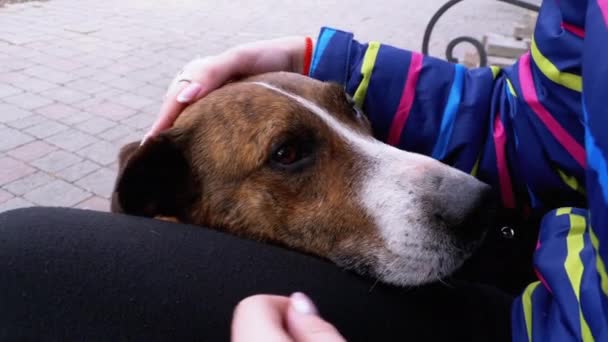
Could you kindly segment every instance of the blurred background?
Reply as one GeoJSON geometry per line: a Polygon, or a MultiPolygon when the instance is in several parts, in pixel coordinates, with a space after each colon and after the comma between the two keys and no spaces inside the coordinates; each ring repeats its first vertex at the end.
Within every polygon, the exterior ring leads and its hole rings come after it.
{"type": "MultiPolygon", "coordinates": [[[[255,1],[69,0],[28,1],[20,0],[0,0],[0,212],[15,208],[38,205],[74,207],[108,211],[111,191],[117,168],[116,160],[118,149],[125,143],[140,139],[154,120],[167,85],[182,65],[194,57],[215,54],[240,43],[289,35],[308,35],[315,37],[323,25],[354,32],[359,41],[375,40],[420,52],[426,25],[445,0],[396,0],[376,1],[340,0],[279,1],[259,0],[255,1]]],[[[457,36],[468,35],[481,40],[488,33],[508,37],[530,11],[491,0],[466,0],[454,7],[439,20],[430,40],[430,54],[444,59],[446,44],[457,36]]],[[[509,48],[510,41],[497,44],[509,48]]]]}

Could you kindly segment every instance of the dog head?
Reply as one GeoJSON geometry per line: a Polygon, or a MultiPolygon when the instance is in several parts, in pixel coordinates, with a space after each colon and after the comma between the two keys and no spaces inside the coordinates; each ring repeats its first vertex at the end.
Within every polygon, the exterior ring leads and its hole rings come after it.
{"type": "Polygon", "coordinates": [[[121,164],[112,203],[112,211],[151,217],[173,217],[182,222],[208,226],[253,239],[272,242],[329,259],[339,265],[393,284],[410,285],[432,281],[447,275],[461,265],[479,243],[484,233],[489,187],[464,173],[425,156],[402,151],[373,139],[368,121],[339,86],[288,73],[271,73],[227,85],[187,108],[171,129],[149,140],[141,147],[136,143],[125,146],[120,155],[121,164]]]}

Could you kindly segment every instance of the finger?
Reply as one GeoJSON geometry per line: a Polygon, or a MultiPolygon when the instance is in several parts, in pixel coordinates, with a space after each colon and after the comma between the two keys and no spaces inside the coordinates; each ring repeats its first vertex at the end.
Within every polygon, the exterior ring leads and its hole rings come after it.
{"type": "Polygon", "coordinates": [[[206,95],[209,91],[219,87],[222,83],[224,79],[216,80],[210,75],[206,75],[207,71],[203,64],[206,60],[196,60],[189,63],[183,70],[193,70],[190,72],[182,72],[172,81],[163,101],[159,114],[151,129],[147,132],[142,141],[142,145],[149,137],[159,134],[162,131],[170,128],[187,105],[206,95]],[[182,74],[192,74],[192,82],[179,82],[179,78],[182,74]]]}
{"type": "Polygon", "coordinates": [[[211,92],[242,74],[242,72],[237,55],[229,54],[217,56],[208,58],[201,62],[202,64],[193,73],[193,80],[192,87],[188,87],[180,92],[178,96],[178,101],[186,103],[192,103],[206,96],[211,92]]]}
{"type": "Polygon", "coordinates": [[[245,299],[238,304],[235,310],[232,323],[232,335],[231,340],[234,342],[241,342],[250,341],[255,342],[259,341],[278,342],[290,342],[292,340],[284,329],[284,319],[289,303],[289,299],[285,297],[266,295],[256,295],[245,299]]]}
{"type": "Polygon", "coordinates": [[[345,340],[336,329],[333,325],[323,320],[318,314],[316,307],[308,297],[301,293],[295,293],[290,297],[289,306],[287,312],[287,329],[292,338],[297,342],[344,342],[345,340]]]}
{"type": "Polygon", "coordinates": [[[197,82],[192,82],[189,84],[179,92],[176,98],[176,102],[183,104],[187,104],[191,103],[200,92],[202,88],[201,84],[197,82]]]}
{"type": "Polygon", "coordinates": [[[171,127],[179,115],[188,104],[178,102],[176,97],[182,90],[188,86],[188,83],[184,82],[180,82],[170,89],[165,98],[161,106],[160,112],[152,126],[142,140],[142,145],[149,138],[156,135],[165,130],[171,127]]]}
{"type": "Polygon", "coordinates": [[[162,131],[171,127],[186,106],[205,96],[233,78],[236,74],[241,72],[238,56],[234,54],[227,53],[223,55],[194,60],[184,67],[184,71],[179,74],[174,80],[161,107],[160,113],[155,123],[142,140],[142,145],[150,137],[158,134],[162,131]],[[184,77],[181,75],[188,75],[193,78],[191,83],[179,82],[179,77],[184,77]]]}

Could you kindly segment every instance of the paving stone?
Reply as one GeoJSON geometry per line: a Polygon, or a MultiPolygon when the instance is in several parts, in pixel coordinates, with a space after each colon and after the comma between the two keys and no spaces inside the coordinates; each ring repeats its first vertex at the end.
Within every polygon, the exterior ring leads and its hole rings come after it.
{"type": "Polygon", "coordinates": [[[13,57],[17,57],[23,59],[23,58],[27,59],[39,57],[40,56],[45,54],[37,50],[23,46],[10,46],[10,49],[5,49],[7,50],[11,50],[10,53],[13,57]],[[16,50],[13,49],[18,48],[19,50],[14,51],[16,50]]]}
{"type": "Polygon", "coordinates": [[[81,56],[80,60],[87,65],[94,66],[98,68],[112,64],[114,61],[109,58],[104,56],[100,56],[99,51],[103,49],[104,41],[97,44],[89,43],[78,44],[80,45],[73,47],[73,49],[86,55],[81,56]],[[89,56],[89,58],[86,57],[89,56]]]}
{"type": "Polygon", "coordinates": [[[4,83],[8,83],[14,85],[16,85],[21,82],[26,81],[31,77],[19,71],[13,71],[11,72],[6,72],[0,73],[0,80],[4,83]]]}
{"type": "Polygon", "coordinates": [[[148,115],[152,115],[149,117],[153,117],[155,118],[158,116],[161,106],[161,102],[163,102],[159,100],[159,101],[149,105],[141,108],[138,112],[146,114],[148,115]]]}
{"type": "Polygon", "coordinates": [[[117,79],[116,79],[111,82],[111,86],[114,88],[126,91],[133,91],[138,88],[140,88],[146,85],[146,83],[138,80],[126,77],[122,77],[117,79]]]}
{"type": "Polygon", "coordinates": [[[155,101],[143,96],[141,96],[126,92],[114,97],[113,96],[113,101],[121,105],[131,108],[135,109],[139,109],[155,102],[155,101]]]}
{"type": "Polygon", "coordinates": [[[77,163],[67,168],[62,170],[55,175],[69,182],[74,182],[95,171],[101,167],[100,165],[88,160],[84,160],[77,163]]]}
{"type": "Polygon", "coordinates": [[[30,92],[40,92],[59,87],[59,84],[53,83],[33,77],[23,75],[22,79],[11,82],[12,85],[23,90],[30,92]]]}
{"type": "Polygon", "coordinates": [[[23,71],[27,75],[45,80],[51,83],[63,84],[76,79],[78,77],[70,73],[65,72],[56,70],[45,66],[36,66],[34,67],[28,68],[23,71]]]}
{"type": "Polygon", "coordinates": [[[156,78],[155,78],[147,82],[150,85],[157,86],[165,88],[165,90],[167,90],[175,75],[166,76],[162,76],[158,74],[157,73],[156,78]]]}
{"type": "Polygon", "coordinates": [[[13,104],[24,109],[29,109],[27,110],[35,109],[55,102],[52,100],[33,93],[26,92],[23,93],[3,98],[5,102],[13,104]]]}
{"type": "Polygon", "coordinates": [[[31,67],[36,64],[28,60],[11,58],[10,57],[8,58],[4,58],[6,59],[0,61],[3,67],[10,71],[17,71],[30,67],[31,67]]]}
{"type": "MultiPolygon", "coordinates": [[[[109,72],[105,70],[98,69],[98,73],[94,74],[94,79],[99,82],[102,82],[111,86],[112,82],[113,81],[118,79],[122,77],[121,75],[109,72]]],[[[116,62],[108,61],[109,64],[114,63],[116,62]]]]}
{"type": "Polygon", "coordinates": [[[0,140],[0,151],[6,151],[25,144],[36,139],[31,136],[24,134],[19,131],[18,130],[3,126],[0,126],[0,137],[3,137],[0,140]]]}
{"type": "Polygon", "coordinates": [[[71,104],[82,101],[91,97],[90,95],[82,92],[78,91],[65,87],[61,87],[59,88],[52,89],[39,93],[43,96],[47,98],[52,99],[61,103],[66,104],[71,104]]]}
{"type": "Polygon", "coordinates": [[[51,119],[55,119],[56,120],[65,118],[71,116],[75,116],[81,114],[80,110],[62,103],[54,103],[36,109],[35,112],[39,113],[51,119]]]}
{"type": "Polygon", "coordinates": [[[141,132],[134,132],[127,135],[125,136],[120,138],[113,141],[116,145],[121,146],[121,147],[129,143],[137,141],[141,141],[145,133],[141,132]]]}
{"type": "MultiPolygon", "coordinates": [[[[124,91],[119,89],[111,88],[110,84],[110,88],[106,90],[98,92],[94,94],[94,98],[100,100],[109,100],[115,102],[115,98],[116,98],[124,94],[124,91]]],[[[83,108],[86,109],[88,108],[83,108]]]]}
{"type": "Polygon", "coordinates": [[[116,173],[108,168],[103,168],[75,182],[75,184],[79,186],[104,198],[110,198],[113,189],[113,185],[116,178],[116,173]]]}
{"type": "Polygon", "coordinates": [[[39,50],[44,50],[50,46],[52,46],[52,44],[45,40],[40,38],[40,34],[36,34],[35,32],[19,31],[18,32],[17,36],[21,36],[20,38],[23,42],[16,45],[20,45],[30,49],[39,50]]]}
{"type": "Polygon", "coordinates": [[[33,112],[18,107],[12,104],[0,103],[0,123],[4,123],[13,121],[31,116],[33,112]]]}
{"type": "MultiPolygon", "coordinates": [[[[110,59],[117,60],[127,55],[128,54],[124,52],[108,50],[107,45],[103,47],[107,49],[105,49],[99,52],[99,56],[110,59]]],[[[115,65],[118,63],[113,63],[115,64],[111,64],[111,65],[115,65]]]]}
{"type": "Polygon", "coordinates": [[[4,190],[0,189],[0,204],[1,204],[13,198],[15,196],[9,192],[8,192],[4,190]]]}
{"type": "Polygon", "coordinates": [[[96,134],[104,131],[115,126],[116,126],[116,122],[104,118],[98,117],[93,117],[93,118],[78,124],[75,127],[87,133],[92,134],[96,134]]]}
{"type": "Polygon", "coordinates": [[[64,181],[57,179],[47,184],[37,188],[29,192],[23,196],[26,200],[39,205],[46,206],[57,206],[62,207],[75,205],[90,197],[90,193],[87,192],[78,187],[64,181]]]}
{"type": "Polygon", "coordinates": [[[66,118],[61,119],[62,123],[69,125],[75,125],[84,121],[88,120],[94,116],[84,112],[79,112],[78,114],[66,117],[66,118]]]}
{"type": "Polygon", "coordinates": [[[25,129],[25,132],[40,139],[56,134],[63,131],[67,130],[69,127],[53,120],[45,119],[45,120],[29,128],[25,129]]]}
{"type": "Polygon", "coordinates": [[[0,157],[0,165],[3,165],[0,168],[0,186],[5,185],[11,182],[28,175],[37,171],[28,165],[22,162],[12,158],[8,157],[0,157]]]}
{"type": "Polygon", "coordinates": [[[77,152],[77,154],[95,162],[102,165],[108,165],[117,160],[119,150],[121,146],[116,144],[104,141],[100,141],[85,148],[77,152]]]}
{"type": "Polygon", "coordinates": [[[0,98],[8,97],[9,96],[18,94],[22,92],[23,92],[23,90],[13,86],[6,84],[0,83],[0,98]]]}
{"type": "Polygon", "coordinates": [[[94,23],[90,23],[83,22],[79,23],[70,23],[64,26],[64,30],[83,34],[90,34],[98,31],[102,29],[103,29],[103,25],[94,23]]]}
{"type": "Polygon", "coordinates": [[[77,163],[83,159],[71,153],[59,150],[50,153],[43,157],[35,160],[30,163],[32,165],[42,170],[52,174],[57,172],[77,163]]]}
{"type": "Polygon", "coordinates": [[[87,109],[87,112],[95,115],[102,116],[111,120],[116,121],[122,120],[134,115],[137,113],[137,110],[124,106],[114,103],[108,100],[104,100],[98,104],[87,109]]]}
{"type": "Polygon", "coordinates": [[[65,84],[66,88],[73,89],[77,91],[91,95],[110,89],[110,87],[104,83],[94,80],[90,78],[82,78],[65,84]]]}
{"type": "MultiPolygon", "coordinates": [[[[127,77],[140,81],[145,82],[150,82],[158,79],[158,69],[156,68],[147,68],[145,69],[139,70],[132,72],[127,75],[127,77]]],[[[170,81],[171,80],[166,80],[167,87],[170,81]]]]}
{"type": "Polygon", "coordinates": [[[115,63],[104,68],[104,70],[110,73],[123,76],[128,74],[138,69],[140,69],[136,66],[120,63],[115,63]]]}
{"type": "Polygon", "coordinates": [[[74,152],[94,143],[100,140],[95,137],[90,135],[79,131],[75,129],[70,129],[61,133],[45,138],[45,141],[64,150],[74,152]]]}
{"type": "Polygon", "coordinates": [[[149,85],[149,84],[130,90],[135,94],[147,97],[153,100],[158,101],[158,106],[160,109],[160,101],[162,100],[166,93],[167,88],[154,85],[149,85]]]}
{"type": "Polygon", "coordinates": [[[48,183],[53,182],[54,178],[43,172],[36,172],[36,173],[28,175],[24,177],[5,185],[4,188],[16,195],[22,195],[48,183]]]}
{"type": "Polygon", "coordinates": [[[104,41],[100,40],[96,44],[92,45],[86,44],[81,44],[73,49],[82,52],[86,53],[78,57],[78,60],[89,67],[93,67],[97,69],[97,75],[105,71],[101,68],[104,68],[117,62],[113,59],[97,54],[96,51],[103,49],[104,41]]]}
{"type": "Polygon", "coordinates": [[[106,212],[110,212],[110,200],[97,196],[93,196],[88,199],[76,205],[75,208],[98,211],[106,212]]]}
{"type": "Polygon", "coordinates": [[[107,141],[114,141],[118,139],[126,136],[133,132],[133,130],[131,127],[123,125],[118,125],[105,131],[97,135],[99,137],[107,141]]]}
{"type": "Polygon", "coordinates": [[[74,60],[58,57],[47,54],[46,59],[48,60],[44,63],[50,67],[50,68],[65,72],[70,72],[84,66],[80,63],[74,60]]]}
{"type": "Polygon", "coordinates": [[[34,141],[7,152],[8,155],[19,160],[28,162],[37,159],[50,153],[56,150],[57,148],[44,142],[39,140],[40,141],[34,141]]]}
{"type": "MultiPolygon", "coordinates": [[[[77,76],[78,79],[89,77],[94,77],[98,74],[99,70],[95,67],[92,65],[80,60],[82,62],[86,64],[87,66],[72,71],[71,74],[77,76]]],[[[67,85],[71,82],[69,82],[65,84],[67,85]]],[[[80,90],[82,89],[78,89],[76,90],[80,90]]]]}
{"type": "Polygon", "coordinates": [[[25,129],[44,122],[48,121],[48,118],[45,117],[41,115],[34,114],[24,118],[13,121],[7,122],[6,125],[13,128],[18,129],[22,131],[25,129]]]}
{"type": "Polygon", "coordinates": [[[34,204],[20,197],[15,197],[13,198],[8,200],[3,203],[0,204],[0,212],[5,212],[11,210],[28,207],[32,207],[33,205],[34,204]]]}
{"type": "Polygon", "coordinates": [[[55,47],[51,48],[44,49],[45,53],[45,54],[49,54],[53,56],[65,58],[69,58],[77,56],[81,54],[81,53],[82,52],[71,49],[63,47],[55,47]]]}
{"type": "Polygon", "coordinates": [[[122,124],[138,129],[147,129],[153,125],[155,117],[152,115],[143,113],[139,113],[141,114],[138,114],[121,121],[122,124]]]}
{"type": "MultiPolygon", "coordinates": [[[[152,68],[158,68],[158,65],[163,62],[162,58],[157,58],[157,56],[150,54],[137,55],[132,51],[130,57],[122,58],[120,61],[121,64],[128,65],[135,67],[139,70],[143,69],[152,68]]],[[[132,74],[130,73],[125,76],[129,76],[132,74]]]]}

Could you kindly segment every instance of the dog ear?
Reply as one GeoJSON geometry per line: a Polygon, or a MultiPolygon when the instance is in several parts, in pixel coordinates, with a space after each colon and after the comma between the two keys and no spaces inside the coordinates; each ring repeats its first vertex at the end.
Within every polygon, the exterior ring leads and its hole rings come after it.
{"type": "Polygon", "coordinates": [[[196,183],[189,164],[183,153],[179,139],[179,134],[169,131],[151,139],[141,146],[136,142],[125,145],[121,150],[119,156],[119,171],[112,198],[111,211],[133,215],[151,217],[161,216],[174,217],[181,221],[186,221],[187,208],[192,204],[196,196],[196,183]]]}

